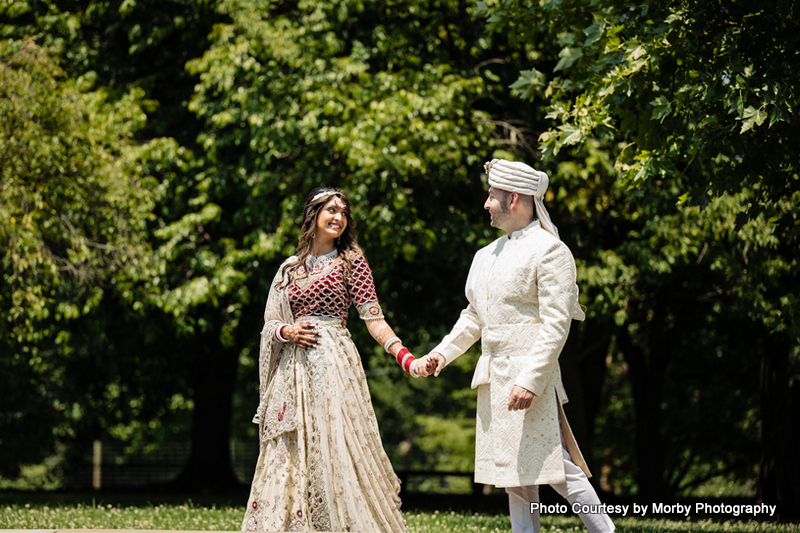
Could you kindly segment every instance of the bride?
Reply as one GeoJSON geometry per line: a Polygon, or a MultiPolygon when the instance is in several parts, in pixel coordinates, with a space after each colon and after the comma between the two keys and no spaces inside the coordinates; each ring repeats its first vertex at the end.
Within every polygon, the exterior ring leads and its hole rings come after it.
{"type": "Polygon", "coordinates": [[[400,509],[399,481],[384,450],[360,357],[345,326],[349,306],[354,305],[373,337],[413,376],[427,376],[430,370],[414,359],[384,319],[369,266],[357,243],[348,198],[339,190],[319,187],[310,192],[304,208],[301,235],[296,254],[285,261],[278,270],[268,295],[260,351],[260,403],[253,421],[259,424],[260,450],[242,529],[268,531],[380,531],[391,533],[408,531],[400,509]]]}

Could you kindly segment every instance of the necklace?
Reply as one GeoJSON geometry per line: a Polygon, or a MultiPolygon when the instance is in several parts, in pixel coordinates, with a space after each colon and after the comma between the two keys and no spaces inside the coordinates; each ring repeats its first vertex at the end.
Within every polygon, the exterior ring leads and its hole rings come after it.
{"type": "Polygon", "coordinates": [[[313,271],[316,267],[325,263],[334,258],[338,254],[338,250],[334,249],[332,252],[319,256],[309,255],[306,260],[307,267],[309,271],[313,271]]]}

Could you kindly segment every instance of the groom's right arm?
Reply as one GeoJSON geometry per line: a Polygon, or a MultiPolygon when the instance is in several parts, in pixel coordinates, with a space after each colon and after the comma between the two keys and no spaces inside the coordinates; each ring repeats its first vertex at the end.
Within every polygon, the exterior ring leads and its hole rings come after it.
{"type": "Polygon", "coordinates": [[[428,354],[427,358],[436,360],[436,368],[433,372],[435,376],[438,376],[441,370],[448,364],[467,351],[481,336],[481,323],[474,308],[471,303],[462,311],[458,320],[447,336],[428,354]]]}

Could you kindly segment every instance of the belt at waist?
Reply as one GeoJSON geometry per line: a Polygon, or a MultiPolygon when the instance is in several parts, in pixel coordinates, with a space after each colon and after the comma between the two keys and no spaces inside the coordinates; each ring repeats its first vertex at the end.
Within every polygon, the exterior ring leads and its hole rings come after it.
{"type": "Polygon", "coordinates": [[[295,319],[295,323],[304,322],[308,322],[312,324],[317,328],[345,328],[345,325],[340,318],[320,316],[302,316],[295,319]]]}

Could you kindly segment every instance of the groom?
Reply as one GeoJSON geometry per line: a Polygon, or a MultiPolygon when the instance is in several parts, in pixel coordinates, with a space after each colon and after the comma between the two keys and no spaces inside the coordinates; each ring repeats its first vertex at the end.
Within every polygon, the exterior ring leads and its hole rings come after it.
{"type": "MultiPolygon", "coordinates": [[[[590,474],[561,406],[568,400],[562,384],[558,358],[567,339],[572,319],[583,320],[585,316],[579,305],[575,265],[571,252],[561,240],[542,202],[549,183],[548,176],[523,163],[495,159],[485,165],[490,187],[484,208],[489,211],[492,226],[502,230],[507,234],[477,252],[470,268],[465,291],[469,303],[451,331],[433,351],[425,357],[436,375],[480,338],[482,351],[475,370],[471,388],[478,388],[475,472],[475,482],[504,487],[508,494],[513,533],[539,532],[538,491],[538,484],[549,484],[572,504],[599,504],[599,498],[588,480],[590,474]]],[[[582,513],[581,518],[590,532],[611,532],[615,527],[607,515],[582,513]]]]}

